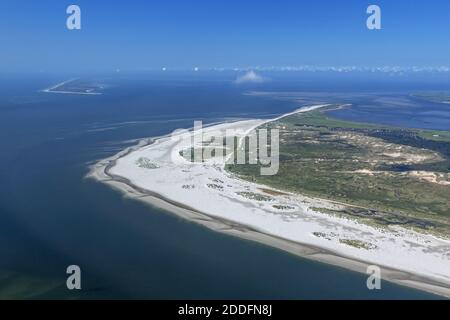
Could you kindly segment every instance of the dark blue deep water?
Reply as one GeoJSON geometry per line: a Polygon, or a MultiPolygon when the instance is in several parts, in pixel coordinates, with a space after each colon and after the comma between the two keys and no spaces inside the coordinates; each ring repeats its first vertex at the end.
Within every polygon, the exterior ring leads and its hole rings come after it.
{"type": "MultiPolygon", "coordinates": [[[[9,75],[0,77],[0,298],[185,298],[318,299],[408,299],[427,299],[435,296],[383,282],[382,291],[367,291],[365,275],[299,258],[269,247],[215,233],[195,224],[187,222],[159,210],[128,199],[105,185],[84,178],[91,163],[116,153],[130,144],[132,139],[166,134],[177,128],[191,127],[195,119],[210,122],[233,118],[266,117],[290,111],[304,104],[332,101],[358,101],[354,108],[335,115],[345,118],[443,129],[448,123],[448,106],[436,104],[400,108],[376,107],[378,99],[403,99],[408,90],[403,87],[400,96],[393,92],[384,98],[366,94],[372,88],[369,81],[359,90],[350,81],[347,88],[340,83],[339,93],[332,93],[334,82],[283,80],[247,87],[234,85],[226,76],[141,75],[104,75],[94,78],[108,85],[101,96],[64,95],[41,93],[37,91],[70,77],[62,75],[9,75]],[[65,289],[66,267],[74,263],[82,268],[82,291],[73,292],[65,289]],[[296,99],[282,99],[264,96],[243,95],[251,91],[294,91],[296,99]]],[[[377,82],[374,87],[377,96],[383,89],[377,82]]],[[[421,86],[414,82],[412,90],[421,86]]]]}

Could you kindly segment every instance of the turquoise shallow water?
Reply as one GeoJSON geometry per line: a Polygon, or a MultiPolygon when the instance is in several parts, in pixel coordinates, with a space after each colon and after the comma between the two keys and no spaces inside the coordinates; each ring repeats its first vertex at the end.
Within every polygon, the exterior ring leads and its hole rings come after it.
{"type": "MultiPolygon", "coordinates": [[[[165,134],[177,128],[191,127],[195,119],[211,122],[234,118],[266,117],[287,112],[304,104],[331,99],[328,94],[317,92],[313,95],[303,94],[303,101],[243,95],[250,90],[279,90],[284,86],[279,83],[257,87],[238,87],[222,80],[177,77],[166,79],[138,76],[117,78],[105,76],[101,80],[109,84],[103,96],[87,96],[44,94],[36,91],[64,78],[40,76],[2,80],[0,105],[0,298],[164,298],[191,299],[195,298],[270,299],[408,299],[428,299],[436,296],[383,282],[382,291],[367,291],[366,276],[338,268],[298,258],[272,248],[219,234],[161,211],[127,199],[105,185],[84,179],[90,163],[114,154],[129,145],[131,139],[165,134]],[[72,292],[65,288],[66,266],[78,264],[82,271],[82,291],[72,292]]],[[[294,83],[288,89],[298,89],[294,83]]]]}

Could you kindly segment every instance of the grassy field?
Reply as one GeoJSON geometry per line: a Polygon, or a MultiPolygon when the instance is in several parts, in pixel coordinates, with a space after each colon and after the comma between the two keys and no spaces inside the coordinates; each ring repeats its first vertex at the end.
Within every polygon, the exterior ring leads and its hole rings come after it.
{"type": "Polygon", "coordinates": [[[228,165],[227,169],[245,179],[263,184],[275,188],[346,203],[350,206],[348,210],[331,213],[351,217],[377,226],[400,225],[422,231],[432,232],[450,238],[450,140],[450,132],[439,132],[440,139],[436,139],[436,131],[411,130],[335,120],[319,110],[307,113],[290,116],[264,126],[280,129],[280,169],[276,176],[260,176],[260,165],[228,165]]]}
{"type": "Polygon", "coordinates": [[[417,130],[419,136],[425,139],[429,140],[446,142],[450,142],[450,131],[440,131],[434,130],[436,131],[424,130],[417,130]]]}

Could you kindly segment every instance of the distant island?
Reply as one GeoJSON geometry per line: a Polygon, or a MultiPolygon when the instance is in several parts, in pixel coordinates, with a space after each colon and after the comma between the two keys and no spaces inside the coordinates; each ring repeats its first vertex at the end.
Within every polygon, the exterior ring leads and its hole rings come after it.
{"type": "Polygon", "coordinates": [[[69,94],[84,95],[100,95],[103,94],[97,90],[103,89],[103,85],[99,84],[86,80],[82,80],[78,78],[74,78],[72,79],[66,80],[62,82],[42,90],[42,92],[47,93],[69,94]]]}
{"type": "MultiPolygon", "coordinates": [[[[92,166],[89,176],[105,183],[123,192],[128,196],[164,209],[217,231],[270,245],[300,256],[365,273],[368,265],[379,265],[382,269],[383,279],[445,296],[450,297],[450,132],[401,128],[338,120],[327,115],[327,111],[349,107],[348,105],[322,105],[304,108],[271,120],[249,120],[218,124],[206,128],[202,132],[221,131],[238,128],[244,133],[250,130],[277,129],[280,134],[279,172],[273,176],[260,175],[261,163],[239,165],[211,158],[198,162],[182,155],[189,144],[184,135],[142,139],[138,144],[92,166]]],[[[228,157],[233,157],[238,148],[245,148],[245,133],[241,138],[244,143],[237,144],[235,150],[227,150],[228,157]]],[[[193,147],[205,150],[212,145],[203,143],[193,147]]]]}

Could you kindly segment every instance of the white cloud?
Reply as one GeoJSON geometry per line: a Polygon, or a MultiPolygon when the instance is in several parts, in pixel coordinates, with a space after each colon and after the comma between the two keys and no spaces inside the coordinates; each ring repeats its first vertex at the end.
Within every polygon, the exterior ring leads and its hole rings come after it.
{"type": "Polygon", "coordinates": [[[235,81],[235,83],[239,84],[246,83],[261,83],[267,80],[263,77],[257,74],[253,71],[252,70],[247,72],[243,75],[238,77],[235,81]]]}

